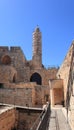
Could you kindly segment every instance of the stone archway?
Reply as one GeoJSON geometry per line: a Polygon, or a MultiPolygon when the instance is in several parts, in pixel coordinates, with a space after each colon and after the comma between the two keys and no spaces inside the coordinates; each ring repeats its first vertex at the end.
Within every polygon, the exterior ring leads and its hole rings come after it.
{"type": "Polygon", "coordinates": [[[2,64],[7,65],[11,64],[11,60],[10,56],[6,55],[4,55],[1,59],[2,64]]]}
{"type": "Polygon", "coordinates": [[[41,74],[35,73],[33,73],[30,79],[30,82],[35,82],[39,85],[43,84],[42,83],[42,79],[40,75],[41,74]]]}

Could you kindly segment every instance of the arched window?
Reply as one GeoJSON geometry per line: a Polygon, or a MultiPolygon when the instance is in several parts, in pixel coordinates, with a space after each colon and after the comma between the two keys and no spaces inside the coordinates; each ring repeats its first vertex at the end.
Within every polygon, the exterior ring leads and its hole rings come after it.
{"type": "Polygon", "coordinates": [[[11,63],[11,59],[8,55],[4,55],[6,56],[3,56],[1,60],[2,64],[3,64],[7,65],[11,63]]]}
{"type": "Polygon", "coordinates": [[[30,79],[30,82],[35,82],[40,85],[42,84],[42,80],[41,76],[37,73],[33,73],[30,79]]]}

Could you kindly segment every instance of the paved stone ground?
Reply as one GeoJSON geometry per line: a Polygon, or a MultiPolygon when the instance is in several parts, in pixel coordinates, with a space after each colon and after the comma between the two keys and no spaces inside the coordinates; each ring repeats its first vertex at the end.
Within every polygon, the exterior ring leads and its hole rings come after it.
{"type": "Polygon", "coordinates": [[[56,130],[56,122],[55,118],[56,118],[55,110],[53,108],[51,111],[51,114],[49,122],[49,126],[48,130],[56,130]]]}
{"type": "Polygon", "coordinates": [[[56,108],[54,109],[52,109],[51,112],[51,116],[50,117],[48,130],[71,130],[71,129],[68,123],[67,122],[67,121],[62,111],[62,109],[58,108],[59,109],[56,108]]]}

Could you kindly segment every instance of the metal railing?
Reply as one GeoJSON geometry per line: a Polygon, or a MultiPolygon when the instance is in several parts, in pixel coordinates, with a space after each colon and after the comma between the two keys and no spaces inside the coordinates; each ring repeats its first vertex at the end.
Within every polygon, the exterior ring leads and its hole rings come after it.
{"type": "Polygon", "coordinates": [[[30,129],[31,130],[46,130],[49,116],[50,114],[50,104],[48,104],[42,112],[33,125],[30,129]]]}
{"type": "Polygon", "coordinates": [[[44,68],[49,69],[59,69],[59,65],[45,65],[44,68]]]}

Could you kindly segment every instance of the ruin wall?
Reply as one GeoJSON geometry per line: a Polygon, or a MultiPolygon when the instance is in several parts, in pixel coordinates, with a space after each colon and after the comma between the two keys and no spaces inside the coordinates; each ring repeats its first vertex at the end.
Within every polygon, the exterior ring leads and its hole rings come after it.
{"type": "MultiPolygon", "coordinates": [[[[15,109],[13,107],[12,109],[8,109],[1,113],[0,114],[0,130],[10,130],[14,128],[15,126],[16,117],[15,114],[15,109]]],[[[0,109],[1,109],[1,108],[0,107],[0,109]]]]}
{"type": "Polygon", "coordinates": [[[63,79],[64,95],[64,99],[66,103],[66,97],[68,84],[69,76],[71,64],[72,56],[73,46],[71,46],[65,58],[63,63],[60,68],[57,74],[57,77],[63,79]]]}

